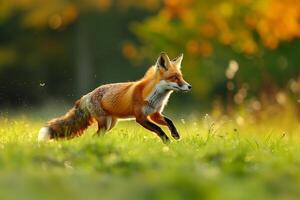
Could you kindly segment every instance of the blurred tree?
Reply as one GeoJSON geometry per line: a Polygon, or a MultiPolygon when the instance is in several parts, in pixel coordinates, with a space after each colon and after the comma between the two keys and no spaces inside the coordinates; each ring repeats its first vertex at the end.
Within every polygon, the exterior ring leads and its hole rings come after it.
{"type": "Polygon", "coordinates": [[[132,37],[127,28],[128,20],[141,18],[149,14],[142,9],[153,10],[159,6],[159,0],[148,0],[138,3],[133,1],[91,0],[87,1],[83,0],[78,1],[64,0],[15,0],[13,1],[0,1],[0,38],[1,42],[0,51],[0,103],[21,103],[38,102],[47,95],[52,96],[67,96],[71,97],[75,95],[77,98],[108,79],[113,80],[122,76],[129,64],[121,55],[121,42],[132,37]],[[23,72],[22,80],[19,76],[14,76],[14,80],[8,81],[7,73],[16,73],[23,72]],[[105,76],[101,75],[115,64],[116,68],[109,71],[121,72],[120,74],[112,73],[105,76]],[[131,8],[138,7],[141,11],[131,8]]]}
{"type": "Polygon", "coordinates": [[[300,60],[298,53],[300,49],[300,5],[298,0],[208,0],[164,0],[164,5],[156,15],[148,18],[144,22],[132,24],[132,30],[140,39],[142,45],[137,56],[152,57],[162,50],[169,52],[173,56],[183,51],[186,57],[183,69],[192,81],[194,86],[193,94],[202,99],[210,99],[218,94],[222,99],[231,94],[234,102],[238,104],[242,103],[247,96],[256,96],[263,93],[270,99],[276,99],[276,94],[280,89],[286,89],[289,82],[299,78],[300,70],[299,64],[300,60]]]}
{"type": "Polygon", "coordinates": [[[22,102],[25,98],[30,102],[38,102],[46,96],[68,96],[73,100],[99,84],[114,81],[125,81],[141,75],[144,69],[135,68],[124,58],[144,62],[146,58],[151,58],[151,63],[160,51],[167,51],[171,56],[175,56],[181,52],[185,53],[184,68],[185,75],[193,84],[193,94],[196,99],[205,102],[211,102],[217,95],[220,100],[242,104],[247,97],[259,96],[263,99],[273,99],[278,102],[283,102],[284,98],[283,90],[290,90],[293,94],[295,99],[299,98],[300,88],[299,68],[300,30],[300,5],[297,0],[200,0],[146,0],[142,1],[126,0],[13,0],[15,1],[0,1],[0,102],[22,102]],[[133,23],[130,27],[140,40],[138,41],[128,30],[128,24],[132,21],[138,21],[149,15],[153,15],[142,22],[133,23]],[[16,81],[8,75],[22,73],[15,77],[16,81]]]}

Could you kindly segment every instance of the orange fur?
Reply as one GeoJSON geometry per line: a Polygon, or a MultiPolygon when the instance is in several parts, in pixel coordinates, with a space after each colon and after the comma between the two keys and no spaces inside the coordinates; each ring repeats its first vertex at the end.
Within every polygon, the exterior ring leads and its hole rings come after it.
{"type": "MultiPolygon", "coordinates": [[[[155,122],[162,125],[167,125],[171,127],[164,119],[161,113],[172,91],[182,88],[190,88],[190,85],[185,82],[180,71],[180,64],[183,56],[179,57],[180,60],[170,61],[166,54],[161,54],[156,65],[150,67],[142,79],[134,82],[118,83],[100,86],[77,101],[74,107],[62,117],[50,121],[46,126],[50,128],[51,135],[50,138],[56,138],[65,137],[70,138],[81,135],[82,131],[95,121],[98,123],[98,133],[109,130],[116,124],[118,118],[135,118],[137,122],[146,128],[158,134],[164,141],[168,139],[161,129],[148,120],[151,118],[155,122]]],[[[177,130],[175,134],[178,139],[179,137],[177,130]]]]}
{"type": "Polygon", "coordinates": [[[76,101],[75,106],[67,112],[64,116],[57,118],[53,119],[47,123],[46,127],[50,127],[51,133],[51,137],[49,138],[72,138],[76,136],[80,136],[82,134],[83,130],[93,123],[93,119],[89,113],[79,108],[79,101],[80,100],[76,101]]]}

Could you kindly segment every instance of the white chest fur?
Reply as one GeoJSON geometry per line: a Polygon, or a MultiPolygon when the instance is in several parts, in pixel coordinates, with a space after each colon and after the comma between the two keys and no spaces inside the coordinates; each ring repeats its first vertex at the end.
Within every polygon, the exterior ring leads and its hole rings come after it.
{"type": "Polygon", "coordinates": [[[164,108],[167,103],[172,91],[166,89],[165,86],[165,81],[162,81],[158,83],[154,89],[149,95],[146,99],[146,100],[148,103],[144,108],[144,113],[147,115],[157,112],[162,112],[164,108]]]}

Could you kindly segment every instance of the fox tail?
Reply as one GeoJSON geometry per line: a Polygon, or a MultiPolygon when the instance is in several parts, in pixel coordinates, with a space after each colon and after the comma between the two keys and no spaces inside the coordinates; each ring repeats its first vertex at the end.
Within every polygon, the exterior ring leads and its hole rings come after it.
{"type": "Polygon", "coordinates": [[[84,108],[81,108],[80,104],[80,100],[79,100],[75,103],[74,107],[69,110],[64,116],[57,118],[53,119],[46,124],[45,126],[40,129],[38,136],[38,141],[40,142],[45,141],[50,139],[67,138],[69,139],[78,136],[80,136],[85,129],[90,125],[92,124],[92,118],[88,110],[84,108]]]}

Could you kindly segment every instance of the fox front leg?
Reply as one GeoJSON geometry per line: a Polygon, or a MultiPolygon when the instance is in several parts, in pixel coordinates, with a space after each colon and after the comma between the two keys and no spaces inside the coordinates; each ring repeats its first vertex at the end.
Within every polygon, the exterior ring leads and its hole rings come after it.
{"type": "Polygon", "coordinates": [[[180,136],[174,124],[171,119],[168,118],[164,116],[157,112],[157,113],[154,114],[150,116],[150,119],[156,123],[159,123],[157,124],[168,126],[169,129],[173,138],[177,140],[180,139],[180,136]]]}
{"type": "Polygon", "coordinates": [[[170,140],[163,130],[158,126],[155,124],[151,122],[148,119],[142,118],[138,119],[136,119],[137,123],[138,123],[144,127],[145,128],[155,133],[162,139],[163,143],[168,144],[166,143],[170,143],[170,140]]]}

